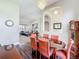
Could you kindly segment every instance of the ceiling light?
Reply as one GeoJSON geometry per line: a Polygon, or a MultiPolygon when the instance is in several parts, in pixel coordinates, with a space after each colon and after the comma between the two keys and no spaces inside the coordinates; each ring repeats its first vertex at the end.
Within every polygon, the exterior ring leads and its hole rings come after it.
{"type": "Polygon", "coordinates": [[[58,14],[58,10],[55,10],[54,13],[56,16],[58,14]]]}
{"type": "Polygon", "coordinates": [[[46,0],[38,0],[38,7],[43,10],[46,6],[46,0]]]}

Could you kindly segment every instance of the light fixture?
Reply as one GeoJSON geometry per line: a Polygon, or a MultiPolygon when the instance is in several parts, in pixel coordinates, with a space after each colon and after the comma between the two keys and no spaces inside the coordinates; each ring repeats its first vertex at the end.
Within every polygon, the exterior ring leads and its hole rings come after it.
{"type": "Polygon", "coordinates": [[[38,0],[37,3],[38,3],[38,7],[42,10],[45,8],[47,3],[46,4],[46,0],[38,0]]]}
{"type": "Polygon", "coordinates": [[[54,13],[56,16],[58,14],[58,10],[55,10],[54,13]]]}

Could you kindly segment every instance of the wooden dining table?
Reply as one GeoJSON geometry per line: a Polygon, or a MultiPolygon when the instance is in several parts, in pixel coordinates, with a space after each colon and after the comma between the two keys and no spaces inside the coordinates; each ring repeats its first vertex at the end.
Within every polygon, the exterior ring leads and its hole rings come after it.
{"type": "Polygon", "coordinates": [[[59,44],[61,43],[55,43],[52,41],[50,41],[50,47],[53,47],[57,49],[58,50],[64,49],[65,47],[65,43],[61,41],[63,43],[59,44]]]}
{"type": "Polygon", "coordinates": [[[65,48],[65,43],[61,41],[60,42],[62,43],[56,43],[52,40],[43,38],[37,40],[39,43],[39,40],[46,41],[48,41],[50,46],[51,47],[56,48],[58,50],[65,48]]]}
{"type": "Polygon", "coordinates": [[[50,47],[54,49],[53,56],[54,59],[56,59],[56,51],[59,50],[65,50],[65,43],[61,41],[63,43],[61,44],[52,42],[54,41],[49,41],[52,43],[50,43],[50,47]]]}

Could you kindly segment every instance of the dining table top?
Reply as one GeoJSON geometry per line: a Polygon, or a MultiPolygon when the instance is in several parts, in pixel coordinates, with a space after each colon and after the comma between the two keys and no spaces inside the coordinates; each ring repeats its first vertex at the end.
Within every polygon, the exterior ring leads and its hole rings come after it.
{"type": "Polygon", "coordinates": [[[65,43],[61,41],[59,41],[63,43],[56,43],[53,41],[49,39],[43,38],[39,39],[38,41],[38,43],[40,39],[41,40],[44,41],[49,42],[50,47],[52,48],[56,48],[58,50],[65,49],[65,43]]]}

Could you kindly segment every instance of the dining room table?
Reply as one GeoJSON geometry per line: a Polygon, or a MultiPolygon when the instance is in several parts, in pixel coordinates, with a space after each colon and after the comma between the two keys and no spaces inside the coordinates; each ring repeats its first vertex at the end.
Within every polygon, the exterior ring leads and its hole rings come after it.
{"type": "Polygon", "coordinates": [[[56,51],[61,50],[66,50],[65,47],[66,44],[64,43],[65,42],[59,41],[63,43],[56,43],[52,41],[50,41],[50,47],[54,49],[53,52],[53,58],[56,59],[56,51]]]}
{"type": "Polygon", "coordinates": [[[39,40],[46,41],[50,42],[49,43],[49,46],[52,48],[56,48],[57,50],[61,50],[61,49],[65,48],[66,44],[62,41],[60,41],[57,43],[56,44],[53,40],[44,38],[40,38],[36,41],[39,43],[39,40]]]}

